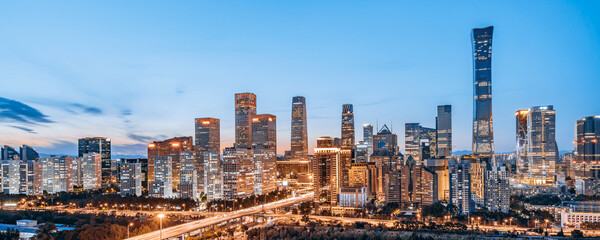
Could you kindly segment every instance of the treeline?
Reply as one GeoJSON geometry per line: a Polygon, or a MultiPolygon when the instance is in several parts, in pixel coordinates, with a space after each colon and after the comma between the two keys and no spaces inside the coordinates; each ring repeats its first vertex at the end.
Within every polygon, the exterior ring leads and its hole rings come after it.
{"type": "Polygon", "coordinates": [[[468,239],[471,237],[465,236],[451,236],[425,235],[418,233],[405,233],[393,231],[366,230],[360,229],[351,229],[340,227],[307,227],[281,226],[268,229],[263,228],[257,229],[252,229],[246,232],[247,238],[252,240],[265,239],[285,239],[294,240],[298,239],[321,240],[355,239],[372,240],[370,239],[387,240],[425,240],[448,239],[462,239],[460,238],[468,239]]]}
{"type": "MultiPolygon", "coordinates": [[[[72,213],[53,211],[37,211],[33,210],[23,211],[16,211],[0,210],[0,223],[9,224],[16,224],[16,220],[27,219],[37,220],[40,225],[37,234],[36,239],[47,240],[89,240],[97,239],[106,240],[115,240],[127,238],[127,225],[131,223],[130,230],[130,236],[133,236],[159,230],[159,223],[157,218],[141,215],[135,217],[131,216],[123,216],[99,214],[72,213]],[[75,230],[56,231],[56,224],[63,224],[73,226],[75,230]]],[[[167,216],[163,220],[163,228],[180,224],[185,221],[167,216]]],[[[3,238],[0,234],[0,239],[11,239],[9,238],[3,238]]]]}

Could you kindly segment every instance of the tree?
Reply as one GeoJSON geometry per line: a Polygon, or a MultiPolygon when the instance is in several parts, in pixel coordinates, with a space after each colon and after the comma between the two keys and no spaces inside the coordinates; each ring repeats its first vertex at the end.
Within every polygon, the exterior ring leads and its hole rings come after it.
{"type": "Polygon", "coordinates": [[[306,223],[309,222],[310,219],[308,215],[303,215],[301,220],[306,223]]]}
{"type": "Polygon", "coordinates": [[[582,231],[578,230],[575,230],[571,231],[571,236],[574,238],[583,238],[584,236],[582,231]]]}
{"type": "Polygon", "coordinates": [[[5,240],[19,240],[20,238],[20,233],[18,229],[16,229],[6,228],[8,229],[4,232],[0,232],[0,239],[5,240]]]}

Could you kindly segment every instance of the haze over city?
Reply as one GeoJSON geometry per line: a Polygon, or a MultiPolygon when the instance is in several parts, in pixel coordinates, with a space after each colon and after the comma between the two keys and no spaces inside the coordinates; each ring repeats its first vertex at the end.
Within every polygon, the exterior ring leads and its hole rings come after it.
{"type": "MultiPolygon", "coordinates": [[[[494,26],[493,94],[496,153],[515,150],[515,111],[537,105],[553,105],[556,110],[556,139],[560,150],[573,150],[574,122],[582,117],[600,113],[597,96],[600,59],[598,45],[600,20],[597,2],[516,2],[504,1],[483,5],[476,1],[449,2],[435,1],[420,5],[392,1],[366,5],[358,2],[284,2],[223,4],[214,2],[157,3],[104,1],[91,4],[86,2],[0,2],[0,73],[3,85],[0,91],[0,144],[15,145],[27,144],[46,154],[76,154],[78,137],[87,136],[102,136],[113,139],[113,154],[146,155],[146,143],[175,136],[193,136],[195,117],[217,117],[221,119],[221,147],[232,146],[234,139],[234,94],[240,92],[256,93],[259,112],[275,114],[278,119],[278,154],[289,149],[291,100],[293,96],[305,96],[307,103],[309,150],[311,154],[318,136],[339,136],[341,105],[347,103],[353,104],[357,129],[365,123],[391,126],[393,132],[403,137],[405,123],[418,122],[427,127],[435,127],[436,105],[453,105],[454,150],[471,150],[473,99],[473,73],[470,32],[473,27],[494,26]]],[[[404,138],[400,137],[398,145],[404,153],[404,138]]]]}

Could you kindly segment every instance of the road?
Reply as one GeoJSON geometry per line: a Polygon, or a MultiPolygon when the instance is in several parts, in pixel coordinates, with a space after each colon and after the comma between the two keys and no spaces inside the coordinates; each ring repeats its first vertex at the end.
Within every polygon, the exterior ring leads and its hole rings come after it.
{"type": "MultiPolygon", "coordinates": [[[[255,206],[250,208],[243,209],[200,220],[194,221],[163,229],[162,232],[162,239],[166,239],[172,237],[178,237],[186,233],[221,223],[230,220],[245,216],[259,213],[264,209],[265,211],[288,206],[309,200],[313,198],[313,193],[309,193],[301,196],[286,199],[262,205],[255,206]]],[[[161,231],[156,231],[128,238],[128,240],[137,240],[160,239],[161,231]]]]}

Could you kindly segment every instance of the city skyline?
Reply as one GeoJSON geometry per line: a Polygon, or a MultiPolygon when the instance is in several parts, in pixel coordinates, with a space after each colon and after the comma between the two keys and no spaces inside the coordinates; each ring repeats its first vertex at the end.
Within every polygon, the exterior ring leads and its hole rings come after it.
{"type": "MultiPolygon", "coordinates": [[[[348,15],[337,13],[340,20],[333,19],[314,9],[304,8],[293,11],[285,5],[275,5],[268,9],[243,10],[227,8],[231,13],[243,13],[240,17],[228,20],[223,24],[236,24],[240,27],[223,33],[199,22],[220,19],[210,14],[191,19],[193,13],[185,11],[181,17],[189,17],[193,24],[177,19],[167,19],[168,15],[157,16],[164,24],[127,33],[134,25],[130,22],[119,28],[99,15],[84,17],[84,23],[69,23],[78,16],[68,14],[45,24],[46,30],[34,26],[39,20],[61,13],[40,13],[36,8],[24,15],[0,10],[2,34],[10,37],[0,40],[1,49],[8,53],[1,57],[0,78],[16,83],[0,90],[0,132],[2,145],[32,145],[39,153],[77,155],[77,138],[101,136],[112,140],[113,155],[120,153],[144,155],[148,143],[181,136],[194,136],[194,118],[213,117],[221,120],[221,148],[232,146],[235,136],[232,97],[235,93],[250,92],[256,94],[258,112],[274,114],[280,123],[277,132],[279,155],[290,148],[290,99],[294,96],[306,96],[309,154],[313,152],[318,136],[340,137],[339,113],[345,103],[354,104],[355,126],[371,123],[377,130],[387,123],[395,134],[404,135],[404,123],[418,122],[425,126],[435,126],[436,105],[453,105],[453,150],[470,150],[472,125],[472,60],[469,34],[472,28],[494,27],[493,93],[494,105],[495,153],[515,150],[514,111],[532,106],[553,105],[556,110],[556,138],[559,150],[573,150],[574,122],[581,118],[600,114],[600,108],[594,101],[594,89],[598,88],[597,52],[598,35],[593,31],[600,21],[579,4],[553,3],[535,9],[541,13],[532,18],[512,8],[520,22],[505,18],[500,12],[511,8],[498,2],[495,11],[437,25],[427,22],[412,26],[402,22],[427,18],[413,15],[399,16],[400,6],[391,6],[390,10],[364,9],[371,14],[384,14],[362,25],[354,18],[360,15],[359,6],[348,6],[348,15]],[[304,29],[317,23],[300,24],[289,17],[270,14],[258,19],[251,17],[279,8],[306,21],[306,14],[314,14],[317,19],[338,27],[338,21],[348,20],[355,27],[326,35],[319,43],[312,38],[328,28],[304,29]],[[168,28],[168,24],[199,25],[198,32],[168,28]],[[267,36],[288,26],[301,28],[269,40],[267,36]],[[102,37],[98,40],[82,41],[102,33],[122,37],[122,43],[102,37]],[[59,36],[55,30],[71,26],[80,32],[59,36]],[[562,8],[572,9],[572,15],[560,16],[552,14],[562,8]],[[308,35],[306,40],[283,44],[299,34],[308,35]],[[387,32],[396,23],[398,32],[409,33],[406,37],[387,32]],[[131,46],[146,37],[157,37],[137,47],[131,46]],[[155,36],[153,30],[174,35],[162,38],[155,36]],[[370,30],[371,37],[359,37],[359,32],[370,30]],[[237,47],[240,37],[248,37],[248,41],[237,47]],[[189,47],[172,46],[183,40],[189,47]],[[282,25],[269,23],[281,17],[282,25]],[[434,36],[443,36],[445,41],[434,41],[434,36]],[[434,60],[435,68],[431,63],[432,53],[438,54],[434,60]],[[324,61],[331,63],[327,68],[320,66],[324,61]],[[37,14],[35,19],[26,19],[29,14],[37,14]],[[251,26],[252,34],[241,29],[251,26]],[[187,42],[186,36],[201,43],[187,42]],[[317,50],[301,53],[312,46],[317,50]],[[268,24],[264,28],[251,24],[268,24]],[[19,23],[8,27],[5,22],[19,23]],[[209,51],[203,44],[216,48],[209,51]],[[569,30],[570,36],[559,36],[569,30]],[[20,30],[30,28],[37,33],[20,30]],[[337,45],[342,38],[348,42],[337,45]],[[424,92],[433,96],[420,96],[424,92]]],[[[456,16],[475,7],[462,6],[457,13],[443,13],[435,19],[456,16]]],[[[152,13],[161,13],[160,9],[147,9],[150,13],[136,14],[143,19],[151,19],[152,13]]],[[[121,12],[116,12],[117,19],[130,19],[121,12]]],[[[404,139],[400,138],[398,144],[404,154],[404,139]]],[[[224,8],[216,5],[205,5],[203,9],[224,8]]],[[[98,12],[109,11],[107,3],[98,12]]],[[[26,4],[11,8],[26,9],[26,4]]],[[[436,6],[432,11],[439,12],[442,6],[436,6]]],[[[83,7],[74,4],[71,10],[83,7]]],[[[360,137],[362,129],[354,134],[360,137]]]]}

